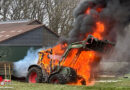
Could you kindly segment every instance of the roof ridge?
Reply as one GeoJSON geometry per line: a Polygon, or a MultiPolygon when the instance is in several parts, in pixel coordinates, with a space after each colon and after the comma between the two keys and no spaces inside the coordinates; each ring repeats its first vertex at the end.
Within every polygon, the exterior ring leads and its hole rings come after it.
{"type": "Polygon", "coordinates": [[[26,23],[30,21],[31,20],[12,20],[8,21],[0,21],[0,24],[7,24],[20,23],[26,23]]]}

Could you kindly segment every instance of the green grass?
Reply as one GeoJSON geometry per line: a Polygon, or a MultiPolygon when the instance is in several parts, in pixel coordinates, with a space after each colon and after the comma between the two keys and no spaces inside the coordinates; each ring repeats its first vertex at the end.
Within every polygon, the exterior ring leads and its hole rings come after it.
{"type": "Polygon", "coordinates": [[[130,78],[121,78],[117,80],[121,80],[123,81],[115,82],[98,82],[93,86],[82,86],[66,85],[60,85],[44,84],[40,83],[42,84],[32,84],[23,82],[13,81],[12,82],[10,85],[3,86],[6,87],[13,87],[8,89],[6,88],[0,88],[0,90],[130,90],[130,78]]]}

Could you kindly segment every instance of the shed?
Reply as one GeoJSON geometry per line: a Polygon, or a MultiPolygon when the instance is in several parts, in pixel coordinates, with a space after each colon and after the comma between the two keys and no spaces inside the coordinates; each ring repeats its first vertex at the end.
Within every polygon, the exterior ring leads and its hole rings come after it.
{"type": "Polygon", "coordinates": [[[35,21],[22,21],[0,22],[0,61],[16,61],[22,59],[23,59],[26,54],[28,49],[33,48],[35,49],[45,47],[51,47],[55,45],[58,40],[59,36],[47,27],[37,20],[33,20],[35,21]]]}

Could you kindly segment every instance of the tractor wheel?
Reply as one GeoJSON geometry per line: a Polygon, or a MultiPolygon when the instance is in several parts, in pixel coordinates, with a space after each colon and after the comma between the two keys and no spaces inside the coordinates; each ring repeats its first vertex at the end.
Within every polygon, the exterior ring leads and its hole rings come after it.
{"type": "Polygon", "coordinates": [[[77,76],[77,74],[75,70],[71,68],[70,69],[70,73],[68,74],[69,78],[69,82],[76,82],[77,76]]]}
{"type": "Polygon", "coordinates": [[[61,67],[61,68],[59,73],[63,75],[64,75],[65,78],[68,83],[71,82],[76,82],[77,78],[77,74],[75,70],[69,67],[61,67]]]}
{"type": "Polygon", "coordinates": [[[63,75],[59,74],[53,74],[55,75],[51,75],[48,81],[49,83],[56,84],[66,84],[66,81],[63,75]]]}
{"type": "Polygon", "coordinates": [[[29,69],[27,76],[27,81],[30,83],[41,83],[42,81],[42,76],[43,78],[42,71],[40,68],[36,67],[33,67],[29,69]]]}

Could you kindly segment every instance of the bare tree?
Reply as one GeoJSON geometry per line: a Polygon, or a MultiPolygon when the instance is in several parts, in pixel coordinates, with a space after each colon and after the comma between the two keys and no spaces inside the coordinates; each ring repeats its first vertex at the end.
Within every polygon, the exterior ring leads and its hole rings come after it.
{"type": "Polygon", "coordinates": [[[45,8],[44,0],[16,0],[12,1],[12,3],[11,7],[12,13],[10,13],[11,17],[11,20],[16,20],[25,19],[29,19],[33,20],[36,19],[42,22],[43,21],[44,13],[45,15],[44,6],[45,8]]]}
{"type": "Polygon", "coordinates": [[[72,28],[72,24],[74,20],[73,15],[73,11],[77,4],[78,1],[79,3],[79,0],[45,0],[46,9],[49,23],[49,27],[55,32],[60,35],[64,35],[72,28]]]}
{"type": "Polygon", "coordinates": [[[73,15],[73,11],[77,4],[80,0],[0,0],[0,21],[15,20],[24,20],[28,19],[32,20],[36,19],[44,23],[45,24],[56,33],[60,35],[65,35],[70,29],[71,31],[73,21],[74,21],[73,15]]]}
{"type": "Polygon", "coordinates": [[[11,1],[9,0],[0,0],[0,20],[5,21],[9,19],[8,14],[9,4],[10,6],[11,1]]]}
{"type": "Polygon", "coordinates": [[[33,20],[34,19],[38,19],[39,21],[43,21],[44,16],[45,12],[45,8],[44,10],[45,4],[44,5],[45,1],[43,0],[0,0],[0,19],[1,21],[14,20],[18,20],[29,19],[33,20]]]}

